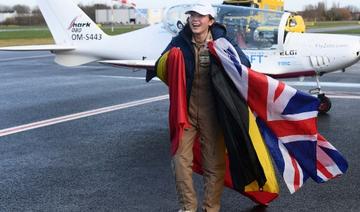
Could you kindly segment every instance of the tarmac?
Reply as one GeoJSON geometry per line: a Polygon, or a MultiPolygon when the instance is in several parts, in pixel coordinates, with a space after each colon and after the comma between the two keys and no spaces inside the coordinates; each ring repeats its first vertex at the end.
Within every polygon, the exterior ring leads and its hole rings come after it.
{"type": "Polygon", "coordinates": [[[315,28],[307,29],[306,32],[317,33],[321,33],[332,32],[344,30],[355,30],[360,29],[360,25],[351,25],[347,26],[343,26],[329,27],[319,28],[315,28]]]}
{"type": "MultiPolygon", "coordinates": [[[[167,87],[160,81],[144,82],[145,72],[93,64],[72,68],[64,67],[54,64],[52,55],[47,53],[23,53],[0,52],[0,211],[176,211],[179,207],[176,200],[175,185],[170,164],[170,148],[168,126],[168,112],[167,87]]],[[[360,130],[360,62],[343,72],[330,73],[320,78],[323,83],[322,87],[332,100],[332,109],[328,114],[319,116],[318,123],[319,131],[348,159],[349,169],[345,175],[322,184],[318,184],[309,179],[299,191],[291,195],[280,176],[280,196],[267,207],[259,206],[233,190],[225,189],[222,199],[222,211],[246,211],[267,212],[290,211],[360,211],[360,168],[359,164],[360,146],[359,142],[360,130]]],[[[286,81],[299,89],[307,90],[313,87],[314,78],[305,78],[304,83],[295,78],[286,81]]],[[[200,203],[202,196],[202,176],[194,175],[200,203]]]]}

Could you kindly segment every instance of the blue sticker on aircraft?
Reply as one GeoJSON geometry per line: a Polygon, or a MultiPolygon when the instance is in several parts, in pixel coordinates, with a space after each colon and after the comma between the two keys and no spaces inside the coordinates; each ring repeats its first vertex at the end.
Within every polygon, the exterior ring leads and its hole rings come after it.
{"type": "Polygon", "coordinates": [[[250,63],[256,63],[261,64],[263,62],[263,58],[265,58],[265,55],[263,54],[250,54],[252,55],[247,55],[248,60],[249,58],[250,63]]]}
{"type": "Polygon", "coordinates": [[[280,66],[291,66],[291,62],[289,61],[279,61],[278,64],[280,66]]]}

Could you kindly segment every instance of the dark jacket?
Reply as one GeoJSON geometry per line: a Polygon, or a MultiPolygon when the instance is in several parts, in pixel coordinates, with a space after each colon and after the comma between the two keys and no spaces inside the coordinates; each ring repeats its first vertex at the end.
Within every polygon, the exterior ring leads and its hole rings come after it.
{"type": "MultiPolygon", "coordinates": [[[[172,48],[176,47],[180,48],[183,54],[185,62],[186,80],[187,99],[189,103],[189,100],[193,81],[195,72],[195,55],[193,46],[191,41],[192,39],[192,33],[189,25],[187,23],[183,30],[179,32],[179,34],[173,38],[167,47],[163,52],[163,54],[172,48]]],[[[210,28],[211,33],[214,40],[223,37],[230,41],[237,51],[240,57],[242,64],[248,67],[251,67],[251,65],[245,54],[243,52],[238,46],[238,45],[226,36],[226,30],[224,26],[215,22],[210,28]]],[[[152,73],[148,71],[146,79],[148,81],[157,74],[156,73],[150,74],[152,73]]],[[[156,71],[156,66],[155,69],[156,71]]]]}

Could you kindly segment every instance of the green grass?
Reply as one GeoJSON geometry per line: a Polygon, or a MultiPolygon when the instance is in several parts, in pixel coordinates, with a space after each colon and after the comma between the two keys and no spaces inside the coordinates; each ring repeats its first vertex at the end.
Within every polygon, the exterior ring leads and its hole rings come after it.
{"type": "MultiPolygon", "coordinates": [[[[53,43],[52,35],[47,27],[41,26],[0,26],[0,42],[0,46],[23,45],[36,44],[42,44],[53,43]],[[1,31],[2,30],[10,30],[8,31],[1,31]],[[16,31],[10,31],[14,29],[16,31]]],[[[129,26],[118,26],[114,27],[114,31],[112,31],[111,27],[107,26],[101,27],[104,32],[109,35],[116,35],[128,32],[139,29],[145,27],[144,25],[131,25],[129,26]]]]}
{"type": "Polygon", "coordinates": [[[323,22],[306,22],[306,28],[326,28],[330,27],[345,26],[356,25],[360,25],[360,22],[358,21],[334,21],[332,22],[327,21],[323,22]]]}
{"type": "Polygon", "coordinates": [[[26,38],[28,39],[11,39],[1,40],[0,38],[0,47],[9,46],[30,45],[34,45],[47,44],[53,44],[54,42],[52,38],[48,38],[36,39],[26,38]]]}
{"type": "Polygon", "coordinates": [[[360,35],[360,29],[353,29],[351,30],[343,30],[331,32],[327,32],[325,33],[338,34],[347,34],[360,35]]]}
{"type": "MultiPolygon", "coordinates": [[[[314,22],[312,26],[310,22],[308,22],[306,23],[306,27],[307,29],[326,28],[338,27],[345,26],[360,26],[360,21],[336,21],[334,22],[314,22]]],[[[330,31],[329,31],[325,33],[336,34],[350,34],[359,35],[360,33],[360,29],[351,29],[349,30],[330,31]]]]}
{"type": "Polygon", "coordinates": [[[51,38],[51,34],[49,30],[20,30],[22,31],[18,31],[0,32],[0,40],[4,40],[19,39],[32,39],[47,38],[51,38]]]}
{"type": "MultiPolygon", "coordinates": [[[[10,40],[14,40],[15,43],[17,40],[32,39],[43,39],[47,40],[52,39],[51,33],[47,27],[36,26],[26,27],[28,26],[23,27],[17,26],[0,26],[0,39],[0,43],[4,43],[6,40],[8,44],[10,40]],[[2,30],[10,30],[8,31],[1,31],[2,30]],[[15,31],[10,31],[12,30],[17,30],[15,31]]],[[[114,27],[114,31],[112,31],[111,27],[105,26],[107,27],[101,27],[104,31],[106,33],[110,35],[116,35],[128,32],[139,29],[145,27],[144,25],[133,25],[131,26],[120,26],[114,27]]]]}
{"type": "Polygon", "coordinates": [[[47,27],[45,26],[25,26],[9,25],[0,25],[0,30],[5,29],[32,29],[36,28],[47,29],[47,27]]]}

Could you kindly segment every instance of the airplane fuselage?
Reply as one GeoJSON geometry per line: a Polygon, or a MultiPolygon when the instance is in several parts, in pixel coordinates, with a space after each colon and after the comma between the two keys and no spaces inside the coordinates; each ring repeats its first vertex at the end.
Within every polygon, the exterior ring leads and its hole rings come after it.
{"type": "Polygon", "coordinates": [[[344,69],[356,63],[360,60],[360,37],[341,35],[320,34],[302,33],[288,33],[282,50],[276,49],[255,50],[247,49],[244,50],[250,61],[254,70],[279,78],[306,76],[312,76],[318,74],[322,75],[322,74],[344,69]]]}

